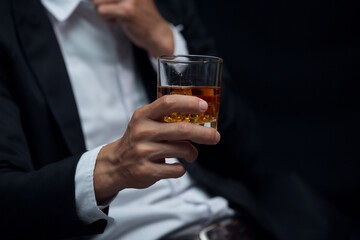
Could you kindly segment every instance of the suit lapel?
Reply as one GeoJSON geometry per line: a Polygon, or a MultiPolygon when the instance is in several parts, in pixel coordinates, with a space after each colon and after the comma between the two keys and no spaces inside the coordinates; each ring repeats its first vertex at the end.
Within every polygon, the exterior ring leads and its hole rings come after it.
{"type": "Polygon", "coordinates": [[[29,65],[44,94],[53,115],[62,133],[68,147],[73,154],[79,153],[85,150],[85,145],[80,123],[79,117],[74,97],[69,79],[61,52],[50,22],[42,5],[39,0],[17,0],[13,2],[13,14],[18,36],[29,65]]]}

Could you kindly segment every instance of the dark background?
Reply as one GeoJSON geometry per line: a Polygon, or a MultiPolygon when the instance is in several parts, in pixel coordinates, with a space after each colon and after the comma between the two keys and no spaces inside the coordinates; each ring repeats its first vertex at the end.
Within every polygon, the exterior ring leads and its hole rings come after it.
{"type": "MultiPolygon", "coordinates": [[[[197,7],[208,31],[215,40],[219,53],[231,75],[230,85],[237,95],[233,99],[236,103],[237,119],[233,129],[237,136],[230,139],[223,138],[238,163],[239,168],[233,169],[232,175],[241,178],[251,187],[251,179],[264,175],[273,175],[287,173],[293,174],[322,199],[354,221],[359,221],[360,198],[356,195],[360,192],[359,109],[359,90],[360,70],[359,7],[356,1],[265,0],[237,1],[221,0],[196,0],[197,7]]],[[[214,169],[220,165],[214,164],[214,169]]]]}

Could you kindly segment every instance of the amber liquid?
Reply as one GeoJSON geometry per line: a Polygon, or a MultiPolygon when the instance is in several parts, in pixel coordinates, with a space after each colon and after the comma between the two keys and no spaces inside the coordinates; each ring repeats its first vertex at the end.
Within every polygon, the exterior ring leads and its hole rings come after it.
{"type": "Polygon", "coordinates": [[[169,122],[180,122],[182,121],[189,122],[217,129],[217,122],[220,103],[220,87],[206,86],[193,87],[167,86],[158,86],[158,98],[164,95],[178,94],[185,95],[189,95],[198,97],[204,100],[208,103],[208,108],[206,112],[199,114],[177,113],[173,113],[164,117],[164,121],[169,122]]]}

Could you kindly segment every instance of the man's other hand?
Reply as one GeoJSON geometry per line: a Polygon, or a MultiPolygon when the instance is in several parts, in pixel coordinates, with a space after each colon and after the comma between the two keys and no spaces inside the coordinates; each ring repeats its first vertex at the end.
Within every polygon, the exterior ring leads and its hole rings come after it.
{"type": "Polygon", "coordinates": [[[104,20],[110,23],[117,23],[121,24],[124,31],[128,38],[136,45],[146,50],[151,55],[154,57],[158,57],[162,55],[172,54],[174,50],[174,42],[172,30],[169,24],[161,15],[152,0],[93,0],[98,13],[104,20]]]}

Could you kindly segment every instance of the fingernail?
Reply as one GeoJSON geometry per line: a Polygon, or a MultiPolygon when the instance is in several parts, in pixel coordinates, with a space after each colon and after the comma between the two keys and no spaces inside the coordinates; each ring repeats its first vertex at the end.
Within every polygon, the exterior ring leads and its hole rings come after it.
{"type": "Polygon", "coordinates": [[[217,130],[216,132],[216,137],[215,135],[216,142],[217,144],[220,140],[221,136],[217,130]]]}
{"type": "Polygon", "coordinates": [[[207,110],[208,106],[207,102],[202,100],[200,100],[199,103],[199,107],[201,112],[203,112],[207,110]]]}

